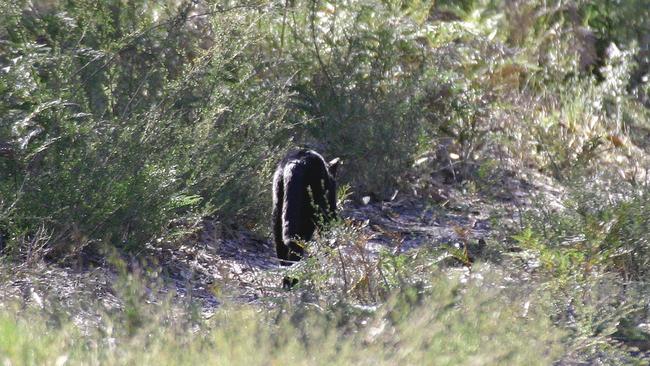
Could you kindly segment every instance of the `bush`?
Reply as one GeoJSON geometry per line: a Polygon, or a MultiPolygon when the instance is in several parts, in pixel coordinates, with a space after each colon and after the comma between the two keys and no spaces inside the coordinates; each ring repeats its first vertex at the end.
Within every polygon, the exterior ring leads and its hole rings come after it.
{"type": "Polygon", "coordinates": [[[329,156],[341,155],[348,163],[341,178],[360,194],[373,193],[383,197],[400,184],[418,152],[434,150],[440,137],[451,137],[464,162],[470,162],[482,147],[491,98],[475,85],[480,76],[464,79],[474,71],[448,71],[455,64],[473,59],[486,43],[472,44],[456,24],[426,25],[431,3],[378,3],[371,6],[352,1],[335,5],[325,2],[268,3],[261,14],[259,6],[240,4],[228,9],[218,4],[187,3],[152,5],[145,1],[128,3],[50,2],[37,5],[20,1],[3,5],[0,86],[0,141],[13,147],[13,158],[0,160],[5,173],[0,179],[0,223],[10,231],[14,252],[27,251],[37,243],[52,256],[77,252],[90,243],[134,249],[159,234],[174,217],[211,215],[258,230],[268,225],[270,175],[277,158],[293,145],[309,144],[329,156]],[[457,52],[453,43],[463,41],[457,52]],[[42,235],[34,235],[42,227],[42,235]]]}
{"type": "Polygon", "coordinates": [[[421,124],[417,101],[420,87],[431,78],[427,74],[429,49],[426,45],[428,36],[416,22],[415,7],[400,7],[395,4],[376,2],[371,5],[352,1],[336,3],[312,1],[299,1],[282,10],[285,16],[269,19],[269,51],[285,56],[277,71],[290,78],[291,87],[294,92],[289,120],[300,126],[298,132],[303,141],[314,142],[324,147],[329,156],[342,156],[347,165],[341,180],[348,181],[360,193],[370,192],[383,195],[396,185],[405,167],[409,166],[418,147],[416,142],[421,132],[421,124]]]}
{"type": "Polygon", "coordinates": [[[571,190],[569,198],[565,202],[566,209],[558,213],[547,210],[531,211],[531,230],[517,238],[528,246],[541,250],[544,265],[551,269],[565,274],[605,270],[620,274],[624,280],[645,281],[649,280],[647,267],[650,262],[650,239],[647,232],[648,187],[637,188],[624,183],[603,182],[603,176],[597,178],[583,179],[572,182],[576,187],[571,190]],[[533,238],[540,235],[539,239],[533,238]]]}
{"type": "Polygon", "coordinates": [[[5,174],[0,177],[0,221],[12,233],[14,250],[33,241],[35,228],[44,226],[48,235],[45,253],[62,254],[82,248],[89,243],[105,242],[125,249],[136,248],[160,232],[171,218],[192,210],[195,214],[215,212],[231,221],[240,215],[255,223],[265,216],[271,162],[275,158],[288,92],[283,83],[261,82],[255,66],[261,61],[247,56],[261,36],[247,31],[255,10],[244,6],[235,13],[216,6],[195,8],[190,4],[151,7],[148,2],[133,2],[126,6],[113,2],[48,3],[40,8],[21,2],[4,5],[2,23],[3,48],[0,109],[2,117],[0,140],[10,143],[15,153],[13,159],[0,161],[5,174]]]}

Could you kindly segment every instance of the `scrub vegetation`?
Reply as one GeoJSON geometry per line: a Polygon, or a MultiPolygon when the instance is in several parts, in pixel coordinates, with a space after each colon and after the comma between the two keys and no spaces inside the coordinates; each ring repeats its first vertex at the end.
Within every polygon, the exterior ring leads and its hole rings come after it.
{"type": "Polygon", "coordinates": [[[650,6],[647,0],[354,0],[182,1],[0,0],[0,363],[5,365],[130,364],[383,364],[387,365],[544,364],[646,364],[650,363],[650,6]],[[271,240],[272,174],[281,157],[298,145],[344,161],[337,176],[340,219],[305,245],[310,256],[287,270],[273,261],[271,240]],[[300,282],[289,292],[278,287],[287,271],[300,282]]]}

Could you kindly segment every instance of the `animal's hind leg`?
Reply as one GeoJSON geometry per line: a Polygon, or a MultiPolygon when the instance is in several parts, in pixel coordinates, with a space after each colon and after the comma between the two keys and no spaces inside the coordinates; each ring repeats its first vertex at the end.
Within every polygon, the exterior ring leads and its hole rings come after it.
{"type": "Polygon", "coordinates": [[[280,264],[284,266],[288,266],[292,264],[290,261],[292,260],[289,253],[289,248],[283,243],[276,243],[276,251],[277,255],[280,260],[280,264]]]}
{"type": "Polygon", "coordinates": [[[305,215],[309,212],[304,208],[305,198],[305,191],[306,187],[304,166],[300,164],[290,164],[285,167],[283,174],[283,183],[284,193],[282,205],[282,239],[284,246],[283,259],[290,261],[285,264],[289,265],[300,260],[304,253],[303,247],[296,243],[295,239],[299,238],[303,240],[308,240],[309,238],[305,233],[305,215]]]}
{"type": "Polygon", "coordinates": [[[273,212],[272,212],[274,240],[276,249],[277,256],[282,266],[290,265],[290,263],[286,261],[289,260],[289,249],[283,240],[283,231],[282,222],[284,199],[284,189],[283,170],[279,169],[274,173],[273,186],[273,212]]]}
{"type": "Polygon", "coordinates": [[[294,262],[296,262],[303,258],[304,254],[304,248],[295,242],[293,240],[288,247],[288,260],[294,262]]]}
{"type": "MultiPolygon", "coordinates": [[[[299,244],[292,240],[287,247],[287,245],[283,246],[287,249],[288,261],[280,261],[284,265],[290,265],[294,263],[299,261],[303,257],[304,253],[304,249],[299,244]]],[[[282,281],[282,288],[286,289],[290,289],[294,287],[299,282],[297,278],[289,276],[285,276],[282,281]]]]}
{"type": "Polygon", "coordinates": [[[285,289],[290,289],[295,286],[299,282],[297,278],[289,277],[290,276],[285,276],[282,281],[282,288],[285,289]]]}

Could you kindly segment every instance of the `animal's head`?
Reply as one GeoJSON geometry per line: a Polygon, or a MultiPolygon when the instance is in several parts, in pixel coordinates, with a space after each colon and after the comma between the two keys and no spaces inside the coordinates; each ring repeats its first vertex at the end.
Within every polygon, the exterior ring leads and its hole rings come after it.
{"type": "Polygon", "coordinates": [[[335,158],[327,163],[327,169],[329,173],[331,179],[327,183],[327,198],[332,216],[332,217],[336,217],[336,179],[337,171],[338,167],[342,164],[342,160],[339,158],[335,158]]]}
{"type": "Polygon", "coordinates": [[[338,157],[328,162],[328,170],[332,177],[335,178],[336,178],[337,172],[338,167],[342,164],[342,160],[338,157]]]}

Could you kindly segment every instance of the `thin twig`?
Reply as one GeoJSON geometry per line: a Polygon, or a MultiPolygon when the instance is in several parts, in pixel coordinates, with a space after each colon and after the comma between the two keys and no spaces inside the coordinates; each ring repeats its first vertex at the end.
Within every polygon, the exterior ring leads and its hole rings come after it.
{"type": "MultiPolygon", "coordinates": [[[[321,70],[327,79],[328,85],[337,103],[339,103],[340,99],[338,93],[335,88],[334,83],[327,68],[322,59],[316,36],[315,22],[316,18],[316,6],[319,0],[312,0],[312,6],[310,20],[310,24],[312,40],[315,52],[315,55],[321,70]]],[[[343,122],[343,116],[340,108],[335,108],[338,116],[339,123],[343,122]]]]}
{"type": "Polygon", "coordinates": [[[347,295],[348,291],[349,284],[348,283],[347,272],[340,246],[338,246],[337,249],[338,254],[341,265],[342,272],[344,283],[344,289],[343,293],[347,295]]]}

